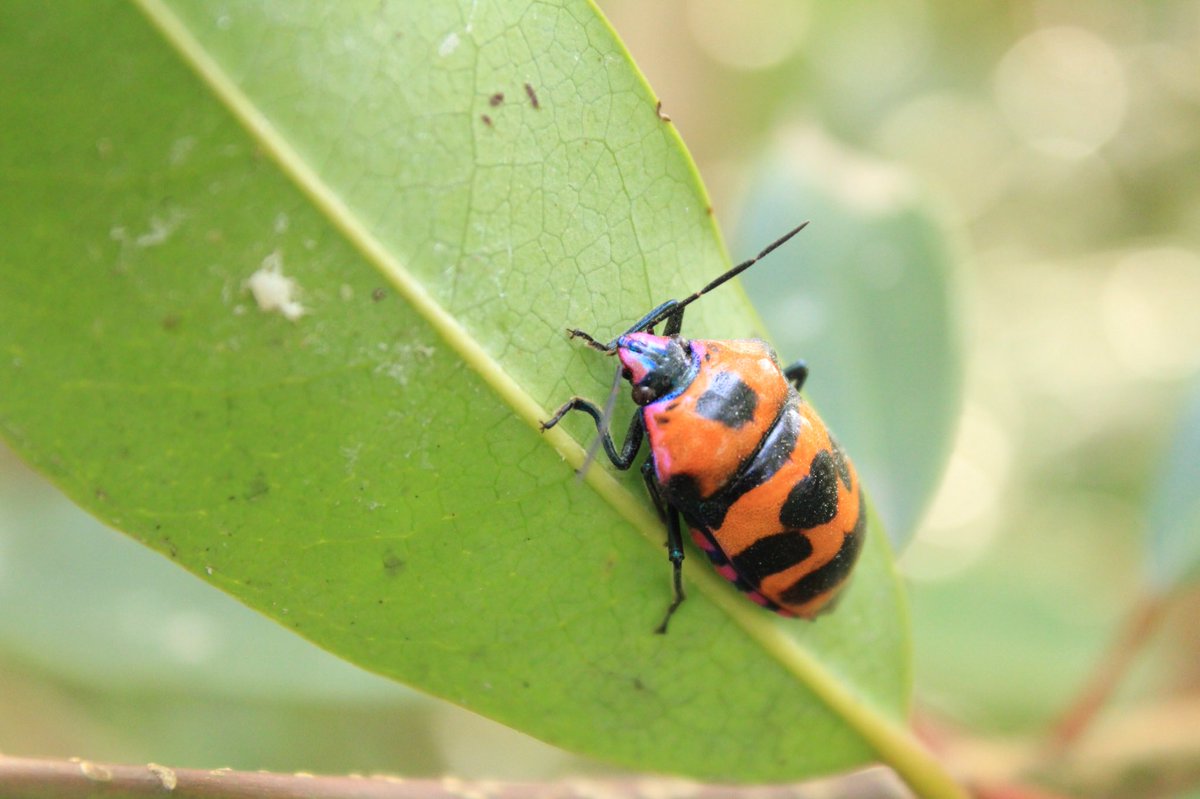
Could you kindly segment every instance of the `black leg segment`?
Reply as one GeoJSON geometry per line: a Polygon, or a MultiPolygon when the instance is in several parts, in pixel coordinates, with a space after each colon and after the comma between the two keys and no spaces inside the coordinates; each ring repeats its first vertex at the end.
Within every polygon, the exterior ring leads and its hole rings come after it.
{"type": "Polygon", "coordinates": [[[681,578],[681,568],[684,558],[679,513],[663,499],[659,491],[652,458],[643,463],[642,472],[647,489],[660,518],[667,528],[667,537],[666,546],[673,571],[673,599],[662,621],[654,632],[665,635],[670,618],[685,598],[681,578]]]}
{"type": "Polygon", "coordinates": [[[659,493],[658,486],[655,474],[653,458],[651,457],[644,462],[641,470],[648,493],[655,507],[660,519],[665,525],[667,521],[668,506],[659,493]]]}
{"type": "Polygon", "coordinates": [[[603,412],[598,406],[586,399],[579,397],[573,397],[548,420],[541,423],[541,429],[545,431],[555,426],[569,411],[578,410],[586,413],[594,419],[606,454],[615,467],[621,470],[627,470],[632,464],[640,448],[645,432],[644,420],[640,412],[634,414],[620,450],[617,449],[609,431],[605,429],[603,412]]]}
{"type": "MultiPolygon", "coordinates": [[[[664,320],[668,319],[667,331],[666,335],[674,335],[670,330],[671,325],[670,318],[676,315],[674,310],[680,304],[675,300],[668,300],[653,309],[632,325],[623,335],[627,335],[636,332],[648,332],[655,326],[664,320]]],[[[682,314],[682,308],[678,308],[678,313],[681,322],[682,314]]],[[[615,348],[615,339],[612,346],[615,348]]]]}
{"type": "Polygon", "coordinates": [[[659,634],[666,634],[671,617],[684,600],[685,596],[682,585],[682,565],[684,558],[679,514],[673,507],[667,506],[666,511],[667,533],[667,547],[669,560],[672,566],[673,588],[673,599],[662,621],[655,631],[659,634]]]}
{"type": "Polygon", "coordinates": [[[808,374],[808,369],[804,360],[799,360],[789,366],[783,371],[786,378],[794,387],[797,391],[801,390],[808,374]]]}

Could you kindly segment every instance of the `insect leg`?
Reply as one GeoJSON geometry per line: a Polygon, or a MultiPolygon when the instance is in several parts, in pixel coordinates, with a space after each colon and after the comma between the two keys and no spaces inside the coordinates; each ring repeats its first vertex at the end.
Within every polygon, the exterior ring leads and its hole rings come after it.
{"type": "Polygon", "coordinates": [[[666,318],[666,323],[664,329],[664,335],[669,336],[674,336],[680,334],[685,307],[679,304],[666,318]]]}
{"type": "Polygon", "coordinates": [[[643,478],[648,492],[650,496],[661,521],[665,524],[667,523],[667,503],[662,499],[655,476],[653,459],[651,458],[645,461],[641,469],[643,478]]]}
{"type": "Polygon", "coordinates": [[[808,369],[804,360],[800,360],[785,368],[784,374],[788,381],[792,383],[797,392],[801,390],[808,374],[808,369]]]}
{"type": "Polygon", "coordinates": [[[684,556],[679,516],[676,510],[668,505],[665,510],[668,535],[667,540],[668,555],[673,569],[673,584],[674,596],[662,621],[655,632],[659,634],[665,634],[672,615],[684,600],[685,596],[682,585],[681,569],[684,556]]]}
{"type": "MultiPolygon", "coordinates": [[[[625,331],[625,335],[637,332],[647,332],[665,319],[673,315],[672,311],[679,303],[675,300],[668,300],[653,309],[632,325],[629,329],[625,331]]],[[[673,335],[673,332],[667,332],[667,335],[673,335]]],[[[668,320],[668,331],[671,325],[668,320]]]]}
{"type": "MultiPolygon", "coordinates": [[[[627,329],[622,335],[626,335],[637,332],[647,332],[665,319],[667,320],[666,335],[674,335],[678,333],[682,319],[682,308],[675,310],[679,303],[675,300],[668,300],[653,309],[627,329]]],[[[616,351],[619,337],[606,344],[597,340],[589,334],[576,328],[567,328],[568,337],[582,339],[586,345],[593,349],[610,354],[616,351]]]]}
{"type": "Polygon", "coordinates": [[[596,340],[593,336],[581,330],[574,328],[567,328],[568,337],[572,339],[581,338],[587,346],[598,351],[610,354],[616,349],[615,344],[605,344],[596,340]]]}
{"type": "Polygon", "coordinates": [[[540,425],[542,431],[552,428],[570,411],[577,410],[587,413],[595,421],[605,452],[615,467],[621,470],[630,468],[640,448],[645,432],[644,420],[640,412],[634,414],[620,450],[618,450],[610,434],[604,426],[603,411],[589,400],[576,396],[567,401],[551,418],[540,425]]]}
{"type": "Polygon", "coordinates": [[[673,568],[673,582],[674,596],[665,616],[656,630],[657,634],[665,634],[669,620],[675,611],[685,598],[681,577],[681,568],[684,558],[679,513],[663,499],[659,491],[652,460],[648,460],[643,464],[642,473],[647,489],[660,518],[667,527],[667,542],[668,556],[673,568]]]}

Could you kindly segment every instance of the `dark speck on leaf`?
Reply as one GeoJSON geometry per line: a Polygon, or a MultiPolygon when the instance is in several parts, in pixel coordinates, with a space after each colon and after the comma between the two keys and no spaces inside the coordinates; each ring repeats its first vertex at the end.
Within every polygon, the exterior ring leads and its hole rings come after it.
{"type": "Polygon", "coordinates": [[[493,127],[493,121],[491,117],[486,114],[481,115],[481,119],[484,124],[489,127],[493,127]]]}
{"type": "Polygon", "coordinates": [[[179,316],[173,315],[164,316],[160,323],[162,328],[167,331],[172,331],[178,328],[181,320],[179,316]]]}
{"type": "Polygon", "coordinates": [[[258,473],[251,481],[243,494],[243,498],[247,500],[254,500],[268,493],[270,489],[269,483],[263,473],[258,473]]]}
{"type": "Polygon", "coordinates": [[[371,297],[373,301],[378,302],[384,299],[386,295],[385,289],[381,287],[377,287],[371,291],[371,297]]]}
{"type": "Polygon", "coordinates": [[[394,577],[404,569],[405,561],[400,558],[392,552],[389,551],[384,554],[382,561],[383,567],[388,577],[394,577]]]}
{"type": "Polygon", "coordinates": [[[525,82],[524,88],[532,107],[535,109],[539,109],[540,105],[538,97],[534,89],[531,84],[525,82]]]}
{"type": "Polygon", "coordinates": [[[505,96],[502,92],[495,92],[489,99],[489,103],[492,107],[496,107],[503,103],[505,96]]]}

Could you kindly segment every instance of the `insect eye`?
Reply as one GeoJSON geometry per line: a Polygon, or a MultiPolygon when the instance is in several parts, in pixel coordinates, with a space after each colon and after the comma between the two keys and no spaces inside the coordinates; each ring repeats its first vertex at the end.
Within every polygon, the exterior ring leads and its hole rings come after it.
{"type": "Polygon", "coordinates": [[[632,380],[633,376],[632,370],[627,367],[623,368],[621,373],[621,377],[626,380],[632,380]]]}
{"type": "Polygon", "coordinates": [[[648,404],[656,399],[656,393],[650,388],[646,386],[634,386],[631,393],[631,397],[636,405],[641,406],[648,404]]]}

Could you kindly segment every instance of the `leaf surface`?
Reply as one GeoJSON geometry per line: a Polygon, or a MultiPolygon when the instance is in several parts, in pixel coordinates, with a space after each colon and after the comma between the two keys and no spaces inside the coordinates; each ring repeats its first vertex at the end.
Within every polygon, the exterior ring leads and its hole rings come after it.
{"type": "MultiPolygon", "coordinates": [[[[874,528],[852,586],[836,613],[812,625],[775,619],[744,601],[692,553],[685,572],[690,596],[666,637],[651,634],[670,595],[661,531],[635,478],[595,467],[583,485],[570,478],[590,432],[581,423],[542,436],[535,423],[570,394],[602,395],[613,364],[564,340],[568,323],[607,337],[662,299],[687,293],[727,267],[693,165],[604,20],[586,3],[145,3],[7,4],[0,32],[0,68],[11,78],[0,177],[7,197],[0,265],[0,432],[82,506],[252,607],[344,658],[568,748],[632,767],[743,781],[794,779],[869,762],[904,714],[909,681],[907,622],[884,536],[874,528]],[[299,316],[288,318],[250,290],[268,271],[279,298],[299,316]]],[[[736,290],[722,290],[688,312],[688,329],[714,338],[759,334],[753,313],[736,290]]]]}

